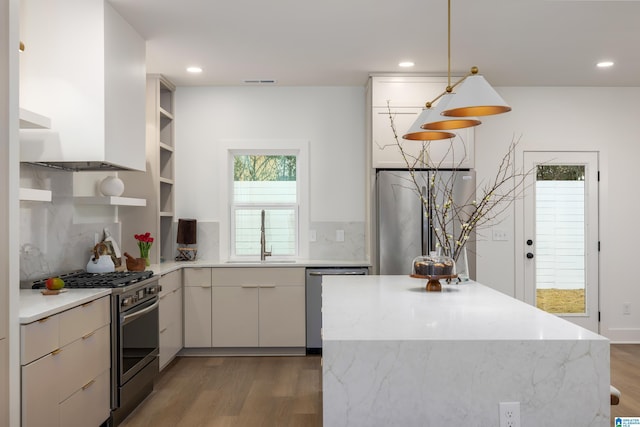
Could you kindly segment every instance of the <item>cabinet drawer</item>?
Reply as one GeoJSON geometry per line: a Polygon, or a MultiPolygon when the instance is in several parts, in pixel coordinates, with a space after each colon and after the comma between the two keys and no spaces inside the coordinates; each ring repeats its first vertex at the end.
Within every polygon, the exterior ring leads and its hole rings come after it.
{"type": "Polygon", "coordinates": [[[21,364],[25,365],[48,353],[49,353],[59,348],[59,315],[54,315],[35,322],[21,326],[21,364]]]}
{"type": "Polygon", "coordinates": [[[58,400],[60,386],[58,373],[60,369],[62,353],[58,354],[51,354],[51,353],[27,365],[22,367],[21,373],[22,387],[22,427],[58,426],[59,398],[58,400]]]}
{"type": "Polygon", "coordinates": [[[212,280],[214,286],[255,286],[259,287],[264,286],[304,286],[305,278],[305,268],[277,268],[267,267],[265,268],[220,268],[212,269],[212,280]]]}
{"type": "Polygon", "coordinates": [[[184,271],[184,286],[197,286],[206,287],[211,286],[211,268],[185,268],[184,271]]]}
{"type": "Polygon", "coordinates": [[[110,368],[110,327],[106,325],[96,331],[62,348],[60,353],[61,359],[58,372],[59,390],[59,401],[63,401],[76,391],[88,383],[103,371],[110,368]]]}
{"type": "Polygon", "coordinates": [[[182,277],[181,270],[177,270],[166,274],[160,277],[159,282],[162,288],[160,295],[162,298],[162,295],[172,292],[176,289],[180,288],[182,284],[182,277]]]}
{"type": "Polygon", "coordinates": [[[71,396],[59,405],[59,412],[60,426],[71,427],[91,427],[100,425],[110,416],[110,391],[109,387],[110,381],[109,370],[107,369],[90,381],[85,384],[71,396]]]}
{"type": "Polygon", "coordinates": [[[110,297],[107,296],[84,304],[59,314],[60,319],[59,322],[60,333],[59,346],[62,347],[110,323],[110,297]]]}

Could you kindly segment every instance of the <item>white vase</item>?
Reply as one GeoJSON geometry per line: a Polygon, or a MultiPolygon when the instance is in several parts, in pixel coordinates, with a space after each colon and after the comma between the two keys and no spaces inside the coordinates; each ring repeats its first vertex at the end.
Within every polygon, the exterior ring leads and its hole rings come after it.
{"type": "Polygon", "coordinates": [[[100,186],[100,191],[103,195],[108,196],[121,196],[124,191],[124,182],[117,177],[112,176],[108,176],[101,181],[100,186]]]}
{"type": "Polygon", "coordinates": [[[467,251],[466,247],[463,247],[460,252],[457,260],[455,264],[456,272],[459,281],[470,281],[468,262],[467,255],[467,251]]]}

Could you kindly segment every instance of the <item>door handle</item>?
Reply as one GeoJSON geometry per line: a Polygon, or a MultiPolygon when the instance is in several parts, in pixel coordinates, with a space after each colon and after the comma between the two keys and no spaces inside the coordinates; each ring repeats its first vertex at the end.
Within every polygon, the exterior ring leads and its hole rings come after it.
{"type": "Polygon", "coordinates": [[[530,259],[534,258],[534,254],[530,252],[529,251],[526,255],[527,258],[530,259]]]}

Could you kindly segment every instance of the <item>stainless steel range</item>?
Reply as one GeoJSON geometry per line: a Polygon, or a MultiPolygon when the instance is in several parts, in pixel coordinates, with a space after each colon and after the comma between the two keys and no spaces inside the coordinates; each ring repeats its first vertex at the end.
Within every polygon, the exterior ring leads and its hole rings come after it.
{"type": "MultiPolygon", "coordinates": [[[[159,372],[159,322],[158,311],[160,286],[158,282],[159,277],[154,275],[152,271],[132,272],[92,273],[81,271],[59,276],[65,281],[65,288],[112,288],[111,303],[111,416],[110,425],[117,426],[153,389],[153,382],[159,372]]],[[[45,280],[33,282],[32,288],[37,289],[45,287],[45,280]]]]}

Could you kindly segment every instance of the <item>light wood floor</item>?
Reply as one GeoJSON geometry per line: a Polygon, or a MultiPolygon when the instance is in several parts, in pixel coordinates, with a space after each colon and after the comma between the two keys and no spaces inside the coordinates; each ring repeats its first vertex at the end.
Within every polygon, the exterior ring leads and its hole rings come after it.
{"type": "Polygon", "coordinates": [[[623,417],[640,417],[640,344],[616,344],[611,346],[611,384],[620,390],[621,394],[620,404],[611,407],[612,425],[614,417],[618,416],[623,417]]]}
{"type": "Polygon", "coordinates": [[[153,392],[120,426],[126,427],[167,427],[171,426],[198,427],[247,427],[260,426],[305,427],[322,426],[321,366],[319,356],[295,357],[178,357],[171,365],[164,369],[156,383],[153,392]]]}
{"type": "MultiPolygon", "coordinates": [[[[154,392],[120,425],[124,427],[141,427],[145,426],[162,427],[252,427],[256,426],[301,427],[322,427],[322,404],[320,356],[302,357],[224,357],[210,358],[200,357],[178,358],[164,370],[156,383],[154,392]]],[[[614,416],[640,417],[640,345],[619,345],[611,345],[611,383],[619,389],[622,395],[620,404],[611,407],[612,425],[614,416]]]]}

